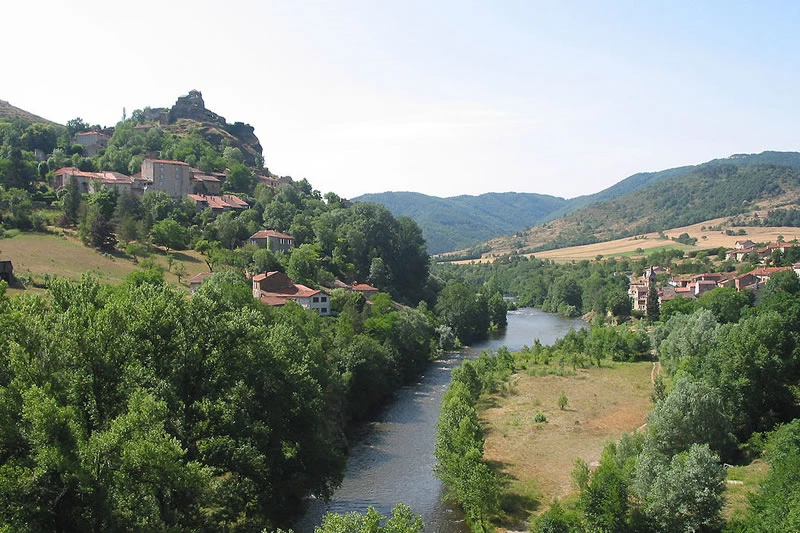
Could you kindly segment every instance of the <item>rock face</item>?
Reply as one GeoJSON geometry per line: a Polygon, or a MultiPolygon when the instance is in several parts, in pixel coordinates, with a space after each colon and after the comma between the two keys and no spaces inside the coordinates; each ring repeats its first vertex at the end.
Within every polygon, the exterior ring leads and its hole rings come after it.
{"type": "Polygon", "coordinates": [[[191,90],[188,95],[179,97],[176,103],[169,112],[169,122],[174,123],[181,118],[191,119],[200,122],[215,122],[227,129],[227,124],[225,118],[220,116],[205,108],[204,100],[203,100],[201,91],[191,90]]]}
{"type": "Polygon", "coordinates": [[[145,120],[149,121],[158,122],[167,129],[171,126],[181,127],[178,122],[184,120],[190,120],[201,124],[197,131],[214,146],[219,146],[224,139],[232,146],[239,148],[242,152],[245,163],[251,166],[256,166],[263,163],[263,149],[254,132],[254,128],[248,124],[240,122],[228,124],[225,118],[207,109],[200,91],[192,89],[187,95],[179,97],[172,108],[151,108],[145,109],[145,120]]]}

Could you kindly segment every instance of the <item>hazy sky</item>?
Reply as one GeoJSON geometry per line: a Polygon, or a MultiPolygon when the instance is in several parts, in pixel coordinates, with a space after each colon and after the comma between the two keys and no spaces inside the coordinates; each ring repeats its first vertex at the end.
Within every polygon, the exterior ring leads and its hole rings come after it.
{"type": "Polygon", "coordinates": [[[315,189],[350,197],[369,192],[414,191],[437,196],[512,191],[571,197],[597,192],[636,172],[658,170],[730,155],[771,150],[798,150],[799,112],[800,2],[672,1],[524,1],[346,0],[106,1],[6,0],[2,7],[0,99],[61,124],[74,117],[109,126],[121,119],[123,108],[168,107],[193,88],[202,91],[207,108],[233,121],[250,122],[262,143],[267,166],[276,174],[308,179],[315,189]]]}

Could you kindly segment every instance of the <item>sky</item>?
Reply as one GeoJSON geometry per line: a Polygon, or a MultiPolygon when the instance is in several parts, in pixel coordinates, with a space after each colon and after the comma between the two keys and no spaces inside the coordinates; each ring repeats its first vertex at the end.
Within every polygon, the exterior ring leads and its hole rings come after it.
{"type": "Polygon", "coordinates": [[[75,117],[109,127],[137,108],[168,107],[192,89],[201,90],[207,108],[228,119],[252,124],[263,147],[266,164],[274,174],[308,180],[315,189],[350,198],[366,193],[410,191],[441,197],[492,192],[529,192],[570,198],[602,190],[637,172],[655,171],[741,153],[800,150],[798,138],[800,83],[800,1],[601,1],[341,0],[111,1],[5,0],[2,10],[0,100],[62,124],[75,117]]]}

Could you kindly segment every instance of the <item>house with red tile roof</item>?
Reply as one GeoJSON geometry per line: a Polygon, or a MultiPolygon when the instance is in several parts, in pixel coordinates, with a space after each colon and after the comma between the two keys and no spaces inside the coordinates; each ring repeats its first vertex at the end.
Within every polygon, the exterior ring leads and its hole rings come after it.
{"type": "Polygon", "coordinates": [[[192,295],[194,295],[198,289],[205,279],[212,275],[212,272],[201,272],[189,279],[189,285],[192,295]]]}
{"type": "Polygon", "coordinates": [[[321,316],[331,316],[330,299],[328,294],[320,290],[310,288],[304,285],[294,283],[289,276],[281,272],[274,271],[256,275],[252,279],[253,297],[266,304],[272,306],[283,306],[289,301],[293,301],[305,308],[316,311],[321,316]]]}
{"type": "Polygon", "coordinates": [[[248,238],[248,243],[262,248],[266,248],[272,251],[279,252],[287,252],[295,246],[295,240],[293,236],[270,229],[266,229],[256,232],[248,238]]]}
{"type": "Polygon", "coordinates": [[[375,296],[380,291],[376,288],[367,284],[355,282],[350,286],[352,291],[361,293],[368,300],[373,296],[375,296]]]}
{"type": "Polygon", "coordinates": [[[226,211],[247,209],[249,206],[245,201],[234,195],[226,194],[222,195],[188,194],[187,197],[194,202],[198,212],[206,208],[210,208],[215,214],[226,211]]]}

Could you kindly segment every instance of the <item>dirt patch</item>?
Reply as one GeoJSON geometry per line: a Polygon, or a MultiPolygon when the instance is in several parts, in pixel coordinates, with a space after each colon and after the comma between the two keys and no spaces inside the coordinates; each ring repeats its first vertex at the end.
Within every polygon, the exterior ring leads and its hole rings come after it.
{"type": "Polygon", "coordinates": [[[651,407],[651,379],[652,363],[644,362],[578,370],[574,376],[550,376],[536,377],[525,374],[515,375],[510,392],[487,399],[481,417],[486,429],[485,458],[497,467],[510,481],[504,499],[504,506],[509,515],[503,526],[516,529],[522,527],[530,514],[544,511],[554,498],[564,498],[574,492],[570,476],[575,459],[581,458],[591,465],[598,462],[605,444],[642,425],[651,407]],[[569,400],[565,410],[558,409],[558,399],[563,391],[569,400]],[[537,413],[544,415],[548,422],[536,422],[537,413]]]}

